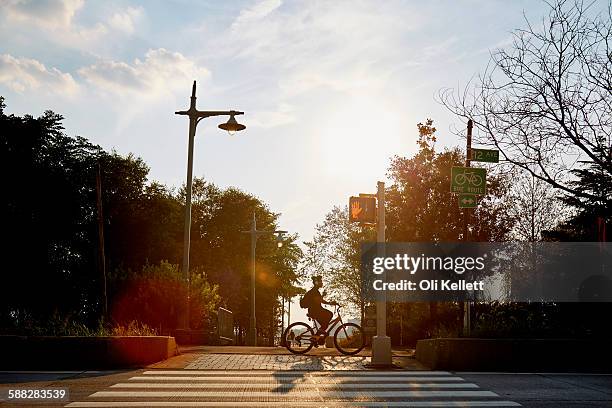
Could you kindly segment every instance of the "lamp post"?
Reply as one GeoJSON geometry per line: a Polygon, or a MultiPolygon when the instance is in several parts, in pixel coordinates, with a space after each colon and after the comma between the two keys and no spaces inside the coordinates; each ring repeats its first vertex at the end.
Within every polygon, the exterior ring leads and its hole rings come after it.
{"type": "Polygon", "coordinates": [[[192,181],[193,163],[193,157],[194,139],[197,125],[202,119],[213,116],[230,116],[229,120],[225,123],[219,125],[218,127],[232,134],[237,131],[244,130],[246,127],[236,121],[235,116],[245,113],[233,110],[227,111],[199,111],[196,107],[196,80],[193,84],[189,110],[174,112],[178,115],[185,115],[189,116],[189,131],[188,154],[187,176],[186,191],[186,202],[184,226],[184,242],[183,261],[182,268],[183,278],[187,288],[187,294],[184,312],[179,314],[179,329],[189,329],[190,325],[189,312],[189,283],[190,279],[189,264],[190,242],[191,218],[192,181]]]}
{"type": "Polygon", "coordinates": [[[249,328],[246,341],[248,346],[257,346],[256,323],[255,300],[256,267],[256,243],[257,239],[260,235],[273,234],[278,234],[277,242],[278,248],[282,247],[282,242],[280,237],[288,231],[278,230],[273,231],[261,230],[257,230],[255,213],[254,211],[250,230],[246,231],[242,231],[242,233],[247,233],[251,235],[251,258],[252,262],[251,281],[251,298],[249,328]]]}

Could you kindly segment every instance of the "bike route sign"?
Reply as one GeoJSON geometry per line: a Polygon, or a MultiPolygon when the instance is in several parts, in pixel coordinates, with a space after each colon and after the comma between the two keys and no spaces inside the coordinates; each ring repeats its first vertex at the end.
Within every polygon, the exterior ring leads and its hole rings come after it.
{"type": "Polygon", "coordinates": [[[451,183],[450,190],[452,193],[469,194],[475,194],[482,195],[486,194],[486,169],[482,168],[466,167],[452,167],[451,174],[451,183]]]}

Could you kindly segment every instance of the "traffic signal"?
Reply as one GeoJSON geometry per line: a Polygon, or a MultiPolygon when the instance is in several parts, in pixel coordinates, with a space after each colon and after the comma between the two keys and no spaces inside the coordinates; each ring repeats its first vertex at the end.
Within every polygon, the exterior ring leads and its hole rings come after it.
{"type": "Polygon", "coordinates": [[[376,198],[368,196],[360,196],[358,197],[350,197],[349,202],[349,222],[376,223],[376,198]]]}

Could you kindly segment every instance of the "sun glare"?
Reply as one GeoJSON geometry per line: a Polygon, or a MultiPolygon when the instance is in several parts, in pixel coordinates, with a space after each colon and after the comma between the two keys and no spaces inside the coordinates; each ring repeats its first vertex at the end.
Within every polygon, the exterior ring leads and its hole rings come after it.
{"type": "Polygon", "coordinates": [[[398,153],[401,145],[401,139],[400,112],[378,98],[361,96],[339,106],[330,113],[327,120],[322,123],[319,145],[321,149],[322,166],[328,174],[348,178],[367,176],[373,174],[384,174],[388,165],[388,160],[391,155],[398,153]]]}

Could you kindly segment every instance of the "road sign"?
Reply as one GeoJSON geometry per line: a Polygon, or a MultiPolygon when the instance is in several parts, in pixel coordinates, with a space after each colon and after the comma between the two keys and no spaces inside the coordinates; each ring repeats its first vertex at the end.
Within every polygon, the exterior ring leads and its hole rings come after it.
{"type": "Polygon", "coordinates": [[[477,194],[482,195],[486,194],[486,169],[481,168],[463,167],[452,167],[451,176],[451,192],[455,193],[472,194],[477,194]]]}
{"type": "Polygon", "coordinates": [[[470,160],[480,162],[499,163],[499,150],[493,150],[481,149],[471,148],[470,160]]]}
{"type": "Polygon", "coordinates": [[[349,202],[349,222],[376,223],[376,198],[368,196],[361,196],[359,197],[350,197],[349,202]]]}
{"type": "Polygon", "coordinates": [[[477,207],[478,202],[478,198],[476,195],[470,194],[459,194],[458,196],[458,200],[459,208],[473,208],[477,207]]]}

